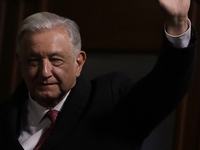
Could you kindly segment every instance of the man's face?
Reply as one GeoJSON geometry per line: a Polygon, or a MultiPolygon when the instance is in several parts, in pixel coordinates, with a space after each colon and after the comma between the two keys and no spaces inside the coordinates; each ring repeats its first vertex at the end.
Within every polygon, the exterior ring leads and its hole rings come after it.
{"type": "Polygon", "coordinates": [[[29,32],[25,34],[21,42],[21,53],[18,57],[21,73],[26,83],[27,87],[30,92],[32,97],[36,101],[40,104],[46,107],[46,105],[56,105],[67,93],[76,83],[76,79],[80,74],[83,65],[85,60],[85,53],[81,51],[75,58],[72,51],[70,47],[69,38],[68,34],[64,30],[61,26],[51,30],[43,30],[45,31],[35,33],[29,32]]]}

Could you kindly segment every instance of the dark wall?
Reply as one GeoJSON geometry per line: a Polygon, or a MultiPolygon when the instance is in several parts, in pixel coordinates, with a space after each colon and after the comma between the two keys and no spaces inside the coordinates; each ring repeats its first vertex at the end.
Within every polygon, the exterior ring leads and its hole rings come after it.
{"type": "MultiPolygon", "coordinates": [[[[86,62],[85,73],[87,72],[89,78],[96,75],[96,63],[100,63],[98,69],[101,73],[109,71],[113,69],[117,70],[121,69],[126,72],[125,68],[127,68],[127,73],[136,79],[139,78],[148,72],[151,67],[149,65],[148,59],[151,59],[152,54],[158,52],[162,38],[164,19],[156,0],[155,1],[145,0],[136,1],[130,0],[103,0],[99,1],[89,0],[73,0],[69,1],[65,0],[0,0],[0,84],[0,102],[4,101],[14,90],[20,81],[21,78],[15,57],[15,40],[16,34],[22,20],[26,17],[34,13],[41,11],[49,11],[72,19],[76,21],[80,27],[83,43],[83,49],[87,52],[94,52],[92,56],[94,57],[91,63],[95,69],[87,68],[87,64],[86,62]],[[134,72],[129,72],[128,66],[130,62],[124,63],[132,56],[142,60],[143,64],[133,62],[134,72]],[[126,59],[122,58],[115,60],[118,56],[117,52],[121,52],[126,59]],[[114,65],[110,67],[105,67],[113,62],[117,64],[118,60],[120,62],[118,65],[114,65]],[[150,54],[141,58],[140,55],[135,56],[135,54],[145,54],[146,53],[150,54]],[[106,55],[107,51],[114,55],[106,55]],[[148,63],[144,65],[146,60],[148,63]]],[[[174,141],[175,145],[175,150],[198,150],[199,146],[200,120],[200,84],[199,53],[197,53],[198,61],[194,78],[194,82],[190,91],[179,109],[175,131],[176,131],[176,137],[174,141]]],[[[193,0],[189,16],[199,36],[200,30],[200,18],[199,20],[200,9],[199,0],[193,0]]],[[[155,133],[151,140],[155,138],[155,133]]],[[[87,62],[91,62],[89,58],[87,62]]]]}

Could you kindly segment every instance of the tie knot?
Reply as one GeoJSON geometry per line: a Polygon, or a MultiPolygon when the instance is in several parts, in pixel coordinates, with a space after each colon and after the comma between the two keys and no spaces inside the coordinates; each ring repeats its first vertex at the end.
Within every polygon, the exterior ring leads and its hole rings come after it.
{"type": "Polygon", "coordinates": [[[58,113],[58,111],[56,110],[50,110],[46,113],[46,117],[47,117],[52,121],[50,122],[55,123],[58,113]]]}

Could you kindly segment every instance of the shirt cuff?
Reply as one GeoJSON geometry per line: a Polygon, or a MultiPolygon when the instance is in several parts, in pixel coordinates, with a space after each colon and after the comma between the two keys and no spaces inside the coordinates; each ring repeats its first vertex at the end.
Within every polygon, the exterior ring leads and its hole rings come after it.
{"type": "Polygon", "coordinates": [[[165,24],[164,31],[165,29],[165,34],[167,38],[175,47],[180,48],[184,48],[188,46],[190,41],[191,35],[191,22],[188,18],[188,26],[189,26],[188,30],[184,33],[180,35],[176,36],[173,36],[167,33],[166,29],[166,25],[165,24]]]}

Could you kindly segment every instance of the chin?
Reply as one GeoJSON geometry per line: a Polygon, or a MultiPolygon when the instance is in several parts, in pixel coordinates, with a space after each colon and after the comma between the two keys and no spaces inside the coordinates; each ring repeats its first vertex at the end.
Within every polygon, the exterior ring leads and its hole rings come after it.
{"type": "Polygon", "coordinates": [[[56,101],[60,99],[60,94],[55,93],[51,92],[36,92],[33,97],[38,100],[47,101],[56,101]]]}

